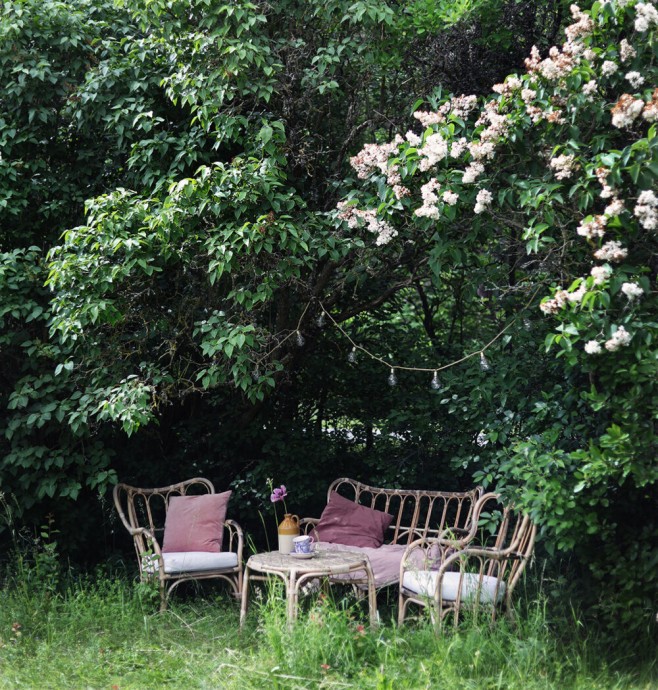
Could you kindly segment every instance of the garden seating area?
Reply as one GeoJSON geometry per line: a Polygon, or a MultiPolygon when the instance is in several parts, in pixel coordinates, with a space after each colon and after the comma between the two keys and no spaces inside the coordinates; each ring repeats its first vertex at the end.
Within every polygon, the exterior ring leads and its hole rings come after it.
{"type": "MultiPolygon", "coordinates": [[[[536,529],[529,519],[500,503],[500,496],[476,489],[466,492],[390,489],[370,486],[349,478],[339,478],[329,486],[326,507],[319,519],[307,518],[300,521],[302,532],[314,536],[317,552],[352,552],[362,556],[372,572],[372,581],[353,569],[329,571],[328,581],[347,584],[353,579],[355,589],[399,585],[399,624],[408,617],[410,604],[428,607],[437,626],[451,612],[457,624],[462,606],[485,605],[495,620],[497,609],[512,610],[512,593],[532,552],[536,529]]],[[[242,596],[244,535],[239,525],[226,517],[230,491],[217,494],[208,479],[194,478],[170,486],[146,489],[119,483],[114,490],[114,502],[121,521],[132,536],[142,581],[158,581],[161,611],[165,609],[171,592],[182,582],[220,578],[228,582],[235,597],[242,596]]]]}

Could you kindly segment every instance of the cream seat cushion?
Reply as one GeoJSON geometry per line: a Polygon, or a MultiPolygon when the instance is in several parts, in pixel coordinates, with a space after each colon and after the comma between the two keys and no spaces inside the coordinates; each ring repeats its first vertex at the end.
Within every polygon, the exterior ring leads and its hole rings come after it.
{"type": "Polygon", "coordinates": [[[237,554],[232,552],[170,552],[162,554],[165,573],[170,574],[186,573],[210,571],[230,569],[238,565],[238,560],[237,554]]]}
{"type": "MultiPolygon", "coordinates": [[[[456,601],[459,586],[460,574],[463,579],[461,585],[461,600],[477,599],[479,590],[479,601],[485,603],[499,603],[503,600],[505,593],[505,583],[492,576],[480,576],[474,573],[444,572],[442,586],[442,597],[444,601],[456,601]]],[[[438,580],[438,573],[434,571],[419,570],[411,571],[404,572],[402,585],[405,590],[430,598],[435,596],[438,580]]]]}

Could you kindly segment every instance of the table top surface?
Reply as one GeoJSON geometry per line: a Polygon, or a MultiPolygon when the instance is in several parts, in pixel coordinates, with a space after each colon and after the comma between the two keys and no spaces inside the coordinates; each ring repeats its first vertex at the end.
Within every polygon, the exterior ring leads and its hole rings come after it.
{"type": "Polygon", "coordinates": [[[355,551],[339,551],[316,549],[312,558],[300,558],[294,555],[281,554],[279,551],[265,552],[252,555],[247,562],[247,566],[256,570],[279,571],[284,572],[293,570],[307,572],[316,572],[325,574],[342,573],[358,566],[365,566],[369,561],[365,554],[355,551]]]}

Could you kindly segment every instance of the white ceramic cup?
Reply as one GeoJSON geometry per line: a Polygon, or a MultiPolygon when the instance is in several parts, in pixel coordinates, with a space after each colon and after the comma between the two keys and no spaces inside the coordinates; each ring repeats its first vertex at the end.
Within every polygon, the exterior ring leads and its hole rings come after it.
{"type": "Polygon", "coordinates": [[[309,535],[302,535],[293,538],[293,549],[295,553],[302,554],[310,554],[313,550],[313,538],[309,535]]]}

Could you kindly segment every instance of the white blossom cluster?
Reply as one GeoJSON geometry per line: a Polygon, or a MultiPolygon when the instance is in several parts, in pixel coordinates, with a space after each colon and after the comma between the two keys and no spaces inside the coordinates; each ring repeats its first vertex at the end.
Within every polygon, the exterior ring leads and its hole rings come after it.
{"type": "Polygon", "coordinates": [[[628,254],[628,250],[622,246],[620,242],[616,241],[609,241],[602,246],[601,248],[594,252],[594,257],[599,260],[618,263],[626,259],[628,254]]]}
{"type": "Polygon", "coordinates": [[[585,295],[587,290],[583,280],[575,291],[571,292],[562,289],[558,289],[552,298],[544,301],[540,304],[540,308],[545,314],[550,315],[556,314],[557,312],[569,303],[580,303],[585,295]]]}
{"type": "Polygon", "coordinates": [[[654,230],[658,229],[658,199],[653,191],[649,190],[644,190],[639,196],[633,212],[638,219],[640,223],[645,229],[654,230]]]}
{"type": "Polygon", "coordinates": [[[623,94],[611,110],[612,116],[612,125],[618,128],[629,128],[642,112],[645,105],[644,101],[629,94],[623,94]]]}
{"type": "Polygon", "coordinates": [[[603,237],[605,233],[605,229],[607,222],[607,218],[603,215],[596,215],[592,219],[581,221],[576,231],[578,235],[582,236],[589,240],[599,237],[603,237]]]}
{"type": "Polygon", "coordinates": [[[388,223],[378,217],[376,211],[372,209],[361,210],[348,202],[339,202],[337,206],[339,218],[347,222],[349,228],[356,228],[359,224],[359,219],[365,222],[367,230],[377,235],[375,242],[376,245],[381,246],[389,243],[398,233],[396,229],[388,223]]]}
{"type": "Polygon", "coordinates": [[[658,119],[658,87],[653,91],[651,100],[646,103],[642,113],[642,117],[648,122],[656,122],[658,119]]]}
{"type": "MultiPolygon", "coordinates": [[[[629,345],[632,337],[630,333],[622,326],[618,326],[611,338],[607,340],[604,344],[605,349],[611,352],[618,350],[620,347],[629,345]]],[[[600,354],[603,350],[601,344],[595,340],[589,340],[584,346],[584,351],[588,354],[593,355],[600,354]]]]}
{"type": "Polygon", "coordinates": [[[610,76],[618,71],[618,66],[615,62],[610,60],[607,60],[602,63],[601,68],[601,74],[604,76],[610,76]]]}
{"type": "Polygon", "coordinates": [[[583,94],[589,99],[587,100],[592,100],[597,91],[597,80],[591,80],[582,86],[582,90],[583,94]]]}
{"type": "Polygon", "coordinates": [[[635,49],[626,39],[622,39],[620,43],[620,57],[622,62],[626,62],[636,57],[637,53],[635,49]]]}
{"type": "Polygon", "coordinates": [[[562,155],[552,158],[549,163],[550,168],[555,172],[556,179],[561,180],[571,177],[574,171],[579,169],[580,167],[576,160],[574,155],[570,154],[562,154],[562,155]]]}
{"type": "Polygon", "coordinates": [[[378,170],[382,173],[388,175],[389,171],[388,161],[392,154],[397,151],[398,146],[404,141],[398,134],[392,142],[381,144],[374,144],[370,143],[366,144],[358,154],[350,158],[350,163],[356,172],[359,179],[366,179],[374,170],[378,170]]]}
{"type": "Polygon", "coordinates": [[[422,217],[427,217],[435,219],[439,217],[439,210],[437,206],[438,196],[436,192],[441,188],[438,182],[434,177],[421,187],[421,194],[423,201],[423,205],[415,210],[415,215],[422,217]]]}
{"type": "Polygon", "coordinates": [[[634,89],[638,89],[643,84],[645,80],[643,76],[637,71],[630,71],[625,74],[625,78],[630,84],[634,89]]]}
{"type": "Polygon", "coordinates": [[[594,285],[599,285],[603,284],[607,280],[608,280],[612,273],[612,269],[607,265],[597,266],[592,267],[590,274],[592,276],[594,285]]]}
{"type": "Polygon", "coordinates": [[[428,128],[434,125],[443,123],[447,120],[447,115],[451,113],[457,117],[465,120],[469,115],[477,106],[477,97],[473,95],[461,95],[461,96],[453,97],[441,106],[436,112],[420,111],[414,112],[413,116],[418,119],[424,128],[428,128]]]}
{"type": "Polygon", "coordinates": [[[631,301],[640,298],[644,293],[643,288],[638,284],[634,282],[624,282],[621,287],[621,292],[631,301]]]}
{"type": "Polygon", "coordinates": [[[653,25],[658,25],[658,11],[651,3],[638,3],[635,7],[636,11],[635,28],[637,32],[645,32],[653,25]]]}
{"type": "Polygon", "coordinates": [[[492,202],[493,198],[491,192],[485,189],[480,189],[476,197],[476,204],[474,208],[474,213],[478,214],[482,213],[489,208],[492,202]]]}
{"type": "Polygon", "coordinates": [[[434,166],[448,155],[448,145],[445,139],[438,133],[433,133],[427,137],[423,146],[418,150],[418,154],[421,158],[419,165],[420,171],[426,171],[434,166]]]}
{"type": "Polygon", "coordinates": [[[599,342],[595,340],[589,340],[584,346],[584,351],[588,354],[592,355],[595,354],[599,354],[602,352],[602,348],[599,342]]]}
{"type": "Polygon", "coordinates": [[[605,342],[605,348],[609,351],[617,351],[620,347],[629,345],[632,337],[630,333],[623,326],[619,326],[610,339],[605,342]]]}

